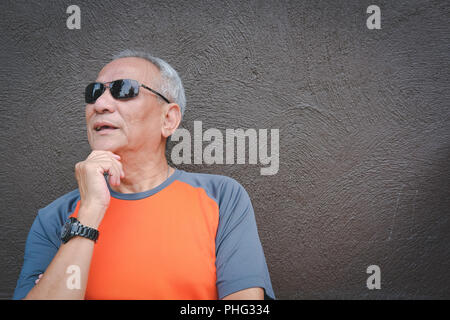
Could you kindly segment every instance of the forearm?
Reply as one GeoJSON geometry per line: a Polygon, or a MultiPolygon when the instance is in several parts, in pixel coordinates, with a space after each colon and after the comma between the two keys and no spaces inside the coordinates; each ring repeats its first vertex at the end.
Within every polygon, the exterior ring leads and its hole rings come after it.
{"type": "Polygon", "coordinates": [[[65,244],[61,244],[61,246],[40,280],[30,291],[24,299],[61,299],[65,300],[80,299],[84,299],[87,283],[91,259],[95,243],[91,240],[78,236],[73,238],[65,244]],[[73,265],[80,270],[79,278],[80,282],[79,288],[73,288],[68,284],[68,280],[73,274],[67,272],[68,268],[73,265]]]}

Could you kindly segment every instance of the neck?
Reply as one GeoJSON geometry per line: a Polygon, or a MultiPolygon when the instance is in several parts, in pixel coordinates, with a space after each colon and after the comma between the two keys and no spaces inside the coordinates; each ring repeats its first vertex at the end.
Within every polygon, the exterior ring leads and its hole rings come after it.
{"type": "Polygon", "coordinates": [[[162,183],[172,174],[174,170],[168,166],[164,151],[163,151],[151,156],[147,153],[136,154],[135,152],[131,153],[123,153],[117,152],[121,157],[121,161],[125,175],[125,176],[120,182],[120,186],[110,186],[112,190],[121,193],[137,193],[146,191],[156,187],[162,183]]]}

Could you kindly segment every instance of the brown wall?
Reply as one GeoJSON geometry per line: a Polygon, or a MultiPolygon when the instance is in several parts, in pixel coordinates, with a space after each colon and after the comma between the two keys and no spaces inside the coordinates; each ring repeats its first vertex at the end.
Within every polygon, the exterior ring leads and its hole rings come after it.
{"type": "Polygon", "coordinates": [[[228,175],[240,181],[252,198],[260,235],[277,297],[281,299],[346,298],[358,299],[421,298],[450,298],[450,220],[450,179],[449,6],[443,1],[173,1],[126,1],[2,1],[0,5],[1,125],[2,153],[0,236],[0,298],[11,298],[21,266],[26,236],[38,209],[77,187],[73,172],[75,163],[86,157],[90,151],[85,132],[83,93],[84,87],[113,54],[126,48],[146,50],[165,59],[178,70],[184,82],[188,102],[183,127],[193,131],[193,121],[202,121],[203,129],[216,128],[224,132],[228,128],[279,129],[280,166],[277,175],[265,176],[260,174],[261,165],[179,165],[184,170],[228,175]],[[81,30],[69,30],[66,26],[66,7],[75,3],[81,8],[81,30]],[[376,3],[381,9],[381,30],[370,30],[366,27],[367,7],[376,3]],[[368,290],[366,267],[375,264],[381,267],[381,290],[368,290]]]}

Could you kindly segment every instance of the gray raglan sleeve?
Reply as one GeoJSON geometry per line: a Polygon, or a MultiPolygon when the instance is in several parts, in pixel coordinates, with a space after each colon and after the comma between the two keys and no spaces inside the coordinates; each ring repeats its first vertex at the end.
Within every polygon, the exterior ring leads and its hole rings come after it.
{"type": "Polygon", "coordinates": [[[225,177],[220,189],[219,196],[219,223],[216,238],[216,266],[218,294],[220,299],[230,294],[247,288],[256,287],[260,287],[264,289],[265,299],[276,299],[272,287],[269,273],[261,243],[259,237],[253,208],[248,193],[238,182],[233,179],[225,177]]]}
{"type": "Polygon", "coordinates": [[[75,209],[80,197],[78,189],[76,189],[55,200],[47,206],[39,210],[28,234],[25,247],[24,260],[14,293],[13,299],[23,299],[34,286],[34,282],[38,278],[39,274],[44,273],[50,263],[53,259],[61,244],[60,235],[61,228],[67,218],[75,209]]]}
{"type": "Polygon", "coordinates": [[[56,253],[58,248],[44,229],[43,226],[40,215],[38,214],[33,223],[28,235],[26,242],[23,266],[14,292],[13,298],[14,300],[23,299],[33,287],[35,281],[40,274],[44,272],[56,253]]]}

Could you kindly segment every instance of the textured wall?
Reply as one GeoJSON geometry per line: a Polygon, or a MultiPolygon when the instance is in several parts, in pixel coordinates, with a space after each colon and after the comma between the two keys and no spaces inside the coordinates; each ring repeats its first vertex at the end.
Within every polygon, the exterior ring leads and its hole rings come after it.
{"type": "Polygon", "coordinates": [[[85,131],[83,89],[114,53],[126,48],[144,49],[167,60],[178,70],[185,84],[188,106],[182,127],[193,130],[193,120],[201,120],[204,128],[280,129],[280,169],[275,176],[261,176],[259,165],[179,165],[185,170],[228,175],[240,181],[251,196],[275,292],[280,299],[343,298],[359,299],[416,298],[450,298],[449,158],[450,154],[449,27],[450,10],[445,1],[171,1],[129,1],[4,1],[0,2],[1,128],[1,188],[2,212],[0,216],[0,298],[11,298],[22,263],[25,240],[38,209],[77,187],[73,172],[75,163],[85,158],[90,151],[85,131]],[[66,26],[66,7],[75,3],[81,8],[81,30],[69,30],[66,26]],[[382,11],[381,30],[368,30],[366,7],[376,3],[382,11]],[[381,290],[368,290],[366,268],[373,263],[381,267],[381,290]]]}

